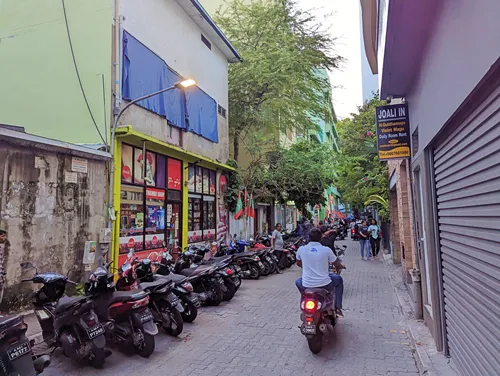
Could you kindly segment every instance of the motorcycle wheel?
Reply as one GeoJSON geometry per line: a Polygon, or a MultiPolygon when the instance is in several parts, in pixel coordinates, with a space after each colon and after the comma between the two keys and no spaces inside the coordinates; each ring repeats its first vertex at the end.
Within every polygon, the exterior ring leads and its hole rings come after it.
{"type": "Polygon", "coordinates": [[[288,257],[287,257],[285,262],[285,266],[288,268],[289,268],[293,265],[292,260],[288,257]]]}
{"type": "Polygon", "coordinates": [[[144,340],[141,346],[139,347],[135,347],[135,351],[138,355],[142,357],[147,358],[154,352],[155,346],[155,341],[154,336],[143,332],[144,340]]]}
{"type": "Polygon", "coordinates": [[[162,321],[161,325],[167,334],[176,337],[183,332],[183,320],[181,315],[179,311],[175,308],[170,308],[165,305],[159,309],[161,309],[160,315],[161,313],[162,321]]]}
{"type": "Polygon", "coordinates": [[[277,264],[273,258],[270,264],[271,268],[270,273],[271,274],[277,273],[276,272],[278,268],[277,264]]]}
{"type": "Polygon", "coordinates": [[[217,306],[220,304],[223,299],[223,294],[224,296],[222,289],[218,284],[214,282],[210,282],[207,290],[213,294],[213,296],[211,299],[207,299],[205,303],[209,306],[217,306]]]}
{"type": "Polygon", "coordinates": [[[182,301],[183,306],[185,311],[181,313],[182,318],[184,322],[191,323],[196,319],[198,312],[198,310],[196,306],[190,301],[182,301]]]}
{"type": "Polygon", "coordinates": [[[234,283],[229,279],[226,278],[224,281],[227,291],[223,294],[223,301],[230,301],[234,296],[236,292],[236,287],[234,283]]]}
{"type": "Polygon", "coordinates": [[[241,286],[242,279],[240,279],[242,278],[238,276],[235,278],[238,278],[239,282],[239,284],[238,284],[235,283],[235,286],[237,292],[238,290],[241,286]]]}
{"type": "Polygon", "coordinates": [[[92,346],[92,349],[91,354],[89,358],[89,364],[93,367],[97,369],[101,369],[104,365],[106,357],[106,354],[105,349],[95,348],[97,347],[92,346]]]}
{"type": "Polygon", "coordinates": [[[319,332],[315,334],[313,338],[309,339],[308,340],[308,345],[310,350],[313,354],[317,354],[322,351],[323,341],[323,332],[319,332]]]}
{"type": "Polygon", "coordinates": [[[250,279],[258,280],[259,279],[261,275],[261,271],[259,267],[257,265],[253,264],[251,265],[249,265],[250,275],[250,279]]]}
{"type": "Polygon", "coordinates": [[[261,260],[264,266],[264,270],[262,271],[261,272],[261,276],[268,276],[270,273],[271,267],[269,263],[265,260],[261,260]]]}

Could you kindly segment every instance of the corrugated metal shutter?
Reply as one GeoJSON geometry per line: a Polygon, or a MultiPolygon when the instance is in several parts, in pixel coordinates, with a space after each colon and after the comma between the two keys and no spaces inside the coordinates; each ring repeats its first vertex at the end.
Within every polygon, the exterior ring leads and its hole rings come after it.
{"type": "Polygon", "coordinates": [[[434,162],[441,250],[443,270],[443,280],[447,337],[450,354],[459,367],[462,375],[485,376],[500,375],[500,88],[498,88],[472,113],[464,123],[455,125],[456,129],[434,149],[434,162]]]}

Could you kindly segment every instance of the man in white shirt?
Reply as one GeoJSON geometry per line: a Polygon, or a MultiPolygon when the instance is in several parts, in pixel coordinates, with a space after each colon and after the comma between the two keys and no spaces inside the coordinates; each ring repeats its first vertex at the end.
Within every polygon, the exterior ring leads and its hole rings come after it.
{"type": "Polygon", "coordinates": [[[325,288],[335,295],[335,308],[336,312],[339,316],[343,316],[342,309],[343,285],[343,280],[341,276],[333,273],[329,273],[329,264],[334,263],[336,268],[341,270],[344,266],[329,247],[323,246],[320,242],[322,235],[321,231],[316,228],[312,228],[310,234],[310,242],[306,245],[299,248],[297,255],[297,265],[302,268],[302,277],[296,281],[296,285],[301,293],[308,288],[325,288]]]}

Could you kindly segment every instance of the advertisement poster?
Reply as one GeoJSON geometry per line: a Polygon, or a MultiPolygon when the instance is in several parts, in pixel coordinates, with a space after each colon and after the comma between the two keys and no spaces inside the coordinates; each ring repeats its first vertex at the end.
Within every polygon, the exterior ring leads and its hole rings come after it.
{"type": "Polygon", "coordinates": [[[202,168],[198,168],[200,167],[196,168],[196,192],[201,193],[202,193],[203,177],[203,172],[202,168]]]}
{"type": "Polygon", "coordinates": [[[133,154],[133,149],[132,147],[127,145],[123,145],[122,148],[122,168],[121,172],[122,182],[127,183],[132,183],[132,176],[133,154]]]}
{"type": "Polygon", "coordinates": [[[204,170],[203,173],[203,193],[205,194],[209,194],[209,172],[208,170],[204,170]]]}
{"type": "Polygon", "coordinates": [[[181,161],[169,158],[168,161],[168,166],[167,170],[168,174],[168,189],[181,190],[181,184],[182,180],[181,176],[182,168],[182,163],[181,161]]]}
{"type": "Polygon", "coordinates": [[[86,241],[85,243],[83,260],[83,264],[94,264],[95,259],[96,247],[96,241],[86,241]]]}
{"type": "Polygon", "coordinates": [[[139,184],[144,184],[144,180],[145,180],[147,185],[151,185],[152,186],[156,185],[155,181],[156,163],[156,159],[154,154],[150,152],[146,152],[146,163],[144,163],[144,159],[143,154],[141,149],[135,148],[134,174],[134,183],[139,184]],[[145,173],[145,179],[143,177],[143,173],[145,173]]]}
{"type": "Polygon", "coordinates": [[[411,157],[410,140],[410,131],[408,105],[406,103],[376,107],[377,138],[378,154],[380,160],[387,160],[407,158],[411,157]]]}
{"type": "Polygon", "coordinates": [[[188,191],[193,192],[195,192],[195,170],[194,166],[190,166],[188,169],[188,191]]]}
{"type": "Polygon", "coordinates": [[[220,242],[227,242],[229,226],[229,213],[225,204],[224,199],[224,194],[227,189],[227,179],[225,175],[218,173],[219,182],[219,186],[217,200],[218,207],[217,234],[217,240],[220,242]]]}
{"type": "Polygon", "coordinates": [[[210,194],[213,195],[215,194],[216,188],[215,190],[216,184],[216,172],[214,171],[210,171],[210,177],[209,175],[210,181],[209,179],[210,187],[210,194]]]}
{"type": "Polygon", "coordinates": [[[157,206],[149,206],[148,204],[148,221],[147,230],[149,231],[164,230],[165,228],[165,211],[163,207],[157,206]]]}

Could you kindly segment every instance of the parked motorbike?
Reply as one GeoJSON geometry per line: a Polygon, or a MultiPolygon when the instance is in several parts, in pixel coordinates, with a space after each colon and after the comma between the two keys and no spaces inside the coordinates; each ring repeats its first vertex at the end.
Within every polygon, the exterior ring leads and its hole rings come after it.
{"type": "Polygon", "coordinates": [[[47,354],[39,357],[33,357],[32,348],[34,341],[29,341],[26,336],[27,326],[24,322],[24,317],[21,315],[12,315],[10,316],[0,316],[0,374],[8,376],[12,375],[21,376],[31,376],[40,374],[50,365],[51,359],[47,354]]]}
{"type": "Polygon", "coordinates": [[[69,297],[64,295],[67,282],[76,286],[76,283],[69,280],[66,276],[55,273],[38,273],[37,269],[29,261],[21,264],[23,270],[35,269],[35,275],[31,278],[21,280],[25,282],[31,282],[44,285],[33,294],[33,304],[36,315],[41,327],[44,340],[49,347],[61,347],[65,355],[74,361],[87,360],[94,368],[100,368],[104,365],[106,356],[111,354],[105,351],[106,340],[104,335],[105,331],[93,309],[92,301],[86,297],[69,297]]]}
{"type": "Polygon", "coordinates": [[[191,251],[187,250],[178,258],[174,266],[174,273],[188,277],[188,281],[193,285],[194,292],[197,293],[198,299],[207,305],[214,306],[218,306],[221,302],[223,300],[224,294],[227,290],[224,283],[223,279],[214,275],[214,274],[217,269],[217,265],[191,265],[189,262],[192,256],[191,251]]]}
{"type": "Polygon", "coordinates": [[[119,278],[116,284],[117,291],[129,291],[139,289],[146,291],[149,295],[149,302],[148,306],[152,313],[154,322],[159,325],[170,335],[175,337],[182,333],[183,327],[183,322],[181,314],[184,310],[178,298],[172,291],[175,282],[162,278],[154,278],[150,259],[146,258],[139,261],[136,257],[132,256],[119,268],[119,278]]]}
{"type": "Polygon", "coordinates": [[[142,290],[120,291],[115,291],[114,285],[108,276],[108,269],[112,263],[108,263],[103,266],[99,267],[91,274],[89,279],[85,285],[85,294],[93,300],[95,309],[99,319],[105,322],[105,333],[108,340],[118,346],[131,347],[139,356],[147,358],[153,353],[155,346],[155,341],[154,336],[158,333],[158,329],[154,321],[153,315],[148,307],[149,301],[148,293],[142,290]]]}
{"type": "Polygon", "coordinates": [[[181,314],[183,321],[190,323],[196,319],[200,305],[200,301],[195,293],[193,293],[193,287],[186,276],[173,273],[171,269],[173,266],[173,257],[167,252],[163,252],[159,262],[153,262],[154,272],[156,273],[153,277],[161,277],[174,282],[173,292],[178,298],[183,307],[183,311],[181,314]]]}

